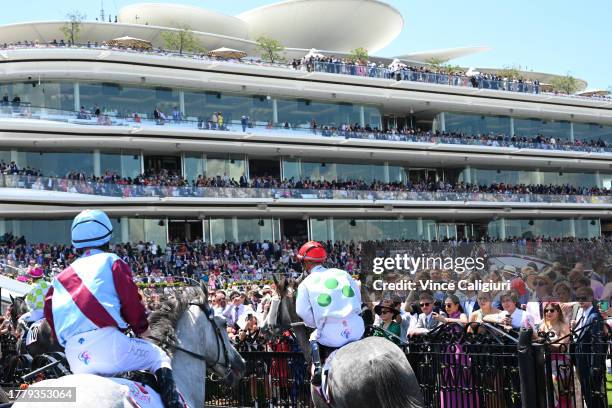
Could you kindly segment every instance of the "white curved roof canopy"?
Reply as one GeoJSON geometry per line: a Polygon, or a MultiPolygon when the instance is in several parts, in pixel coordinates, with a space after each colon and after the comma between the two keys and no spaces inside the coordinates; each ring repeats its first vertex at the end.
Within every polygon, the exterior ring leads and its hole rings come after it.
{"type": "Polygon", "coordinates": [[[362,47],[373,53],[385,47],[400,34],[404,23],[401,14],[394,8],[380,0],[289,0],[282,2],[264,6],[243,13],[237,16],[250,26],[250,38],[255,39],[262,35],[279,40],[287,47],[308,49],[333,50],[339,52],[347,52],[358,47],[362,47]]]}
{"type": "Polygon", "coordinates": [[[438,50],[432,50],[428,51],[411,53],[395,57],[397,58],[417,62],[427,62],[433,58],[445,61],[450,60],[480,52],[490,51],[491,48],[484,46],[473,46],[471,47],[462,47],[438,50]]]}
{"type": "Polygon", "coordinates": [[[194,31],[219,34],[238,38],[247,39],[249,30],[248,24],[238,18],[215,12],[204,8],[173,4],[151,3],[140,3],[124,7],[119,11],[118,20],[121,23],[147,25],[174,28],[185,28],[194,31]]]}

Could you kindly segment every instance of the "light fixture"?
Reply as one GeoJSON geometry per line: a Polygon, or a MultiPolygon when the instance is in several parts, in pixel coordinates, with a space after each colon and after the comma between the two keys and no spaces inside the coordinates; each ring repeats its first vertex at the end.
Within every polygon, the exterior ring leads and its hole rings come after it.
{"type": "Polygon", "coordinates": [[[321,167],[326,167],[326,163],[324,162],[322,162],[321,165],[321,167]]]}
{"type": "Polygon", "coordinates": [[[351,227],[355,227],[356,225],[356,221],[355,219],[351,219],[349,223],[349,224],[351,227]]]}
{"type": "Polygon", "coordinates": [[[165,224],[164,220],[160,220],[158,223],[158,226],[162,227],[166,225],[165,224]]]}
{"type": "Polygon", "coordinates": [[[596,226],[596,220],[591,220],[590,223],[590,225],[594,226],[595,224],[596,226]]]}
{"type": "Polygon", "coordinates": [[[534,224],[534,220],[529,220],[528,223],[528,225],[533,226],[534,224]]]}
{"type": "Polygon", "coordinates": [[[263,219],[259,219],[258,224],[258,226],[262,227],[266,224],[265,223],[263,219]]]}

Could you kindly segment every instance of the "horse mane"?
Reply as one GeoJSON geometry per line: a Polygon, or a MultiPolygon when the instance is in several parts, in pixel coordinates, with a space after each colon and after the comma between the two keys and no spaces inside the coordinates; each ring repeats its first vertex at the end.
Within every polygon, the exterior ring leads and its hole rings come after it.
{"type": "Polygon", "coordinates": [[[179,320],[183,313],[187,311],[191,304],[207,304],[207,295],[206,288],[189,286],[187,287],[176,288],[163,302],[160,308],[150,313],[148,319],[151,336],[151,340],[165,351],[172,357],[177,342],[176,331],[176,327],[179,320]]]}

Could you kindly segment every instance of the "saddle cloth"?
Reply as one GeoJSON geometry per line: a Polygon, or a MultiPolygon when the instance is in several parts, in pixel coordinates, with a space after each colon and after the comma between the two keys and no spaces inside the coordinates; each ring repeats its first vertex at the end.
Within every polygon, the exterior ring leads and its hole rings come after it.
{"type": "Polygon", "coordinates": [[[126,386],[129,392],[130,403],[137,408],[165,408],[158,393],[153,390],[150,386],[141,384],[141,383],[123,378],[111,377],[109,379],[116,383],[126,386]]]}
{"type": "MultiPolygon", "coordinates": [[[[329,385],[328,381],[331,370],[331,365],[335,357],[335,355],[339,349],[335,349],[326,358],[322,368],[322,382],[320,387],[315,387],[317,391],[327,403],[328,405],[331,404],[331,398],[329,392],[329,385]]],[[[314,371],[314,365],[313,368],[314,371]]]]}
{"type": "Polygon", "coordinates": [[[26,340],[26,346],[30,345],[38,340],[38,336],[41,331],[41,327],[45,320],[44,318],[41,319],[31,324],[30,325],[27,331],[26,340]]]}

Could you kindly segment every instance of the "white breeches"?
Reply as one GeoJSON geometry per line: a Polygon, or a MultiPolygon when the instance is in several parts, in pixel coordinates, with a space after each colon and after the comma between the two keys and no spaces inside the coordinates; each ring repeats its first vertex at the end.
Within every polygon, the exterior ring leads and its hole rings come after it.
{"type": "Polygon", "coordinates": [[[316,340],[321,344],[330,347],[340,347],[348,343],[361,339],[365,330],[363,319],[358,314],[353,314],[345,319],[328,319],[318,328],[311,334],[310,340],[316,340]]]}
{"type": "Polygon", "coordinates": [[[144,370],[154,372],[162,367],[171,368],[170,359],[166,353],[159,347],[143,339],[128,337],[112,326],[76,335],[70,338],[66,343],[65,352],[71,370],[74,374],[87,373],[85,374],[114,375],[125,371],[144,370]]]}

